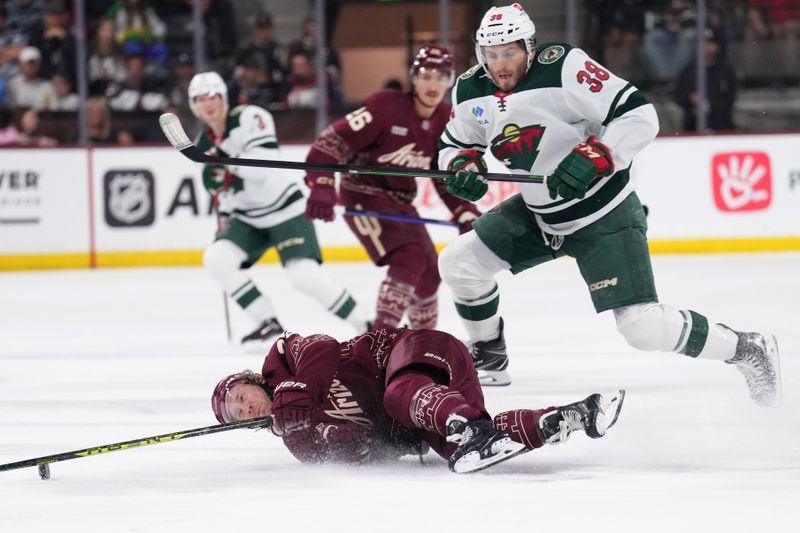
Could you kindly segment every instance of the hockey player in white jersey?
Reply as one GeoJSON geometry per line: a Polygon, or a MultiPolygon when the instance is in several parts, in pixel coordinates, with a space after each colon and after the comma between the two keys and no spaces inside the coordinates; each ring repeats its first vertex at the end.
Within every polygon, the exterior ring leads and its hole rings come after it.
{"type": "MultiPolygon", "coordinates": [[[[360,333],[370,328],[351,294],[328,277],[321,267],[321,255],[314,227],[304,216],[305,206],[304,196],[295,177],[283,170],[213,165],[203,165],[203,183],[213,197],[220,224],[217,240],[204,251],[203,264],[225,291],[259,327],[241,340],[247,351],[264,348],[268,339],[283,332],[270,300],[255,284],[248,270],[269,248],[275,247],[288,278],[294,287],[311,297],[338,317],[347,321],[360,333]]],[[[221,76],[215,72],[203,72],[194,76],[187,91],[192,112],[206,125],[195,143],[202,152],[223,156],[260,159],[280,159],[275,126],[271,114],[258,106],[247,105],[228,110],[227,88],[221,76]]]]}
{"type": "Polygon", "coordinates": [[[565,43],[536,44],[534,22],[519,4],[488,9],[476,34],[477,65],[459,77],[452,94],[454,112],[440,140],[439,166],[452,171],[447,190],[470,201],[476,201],[487,191],[483,155],[487,149],[514,175],[546,175],[545,183],[520,183],[520,192],[478,218],[473,231],[457,237],[439,256],[441,278],[449,285],[471,341],[473,358],[484,385],[507,385],[510,381],[502,318],[499,313],[499,291],[493,276],[502,269],[517,273],[565,254],[575,258],[597,312],[613,310],[618,330],[632,347],[721,360],[734,365],[745,375],[752,399],[761,406],[777,405],[780,395],[780,374],[777,343],[772,335],[745,333],[711,322],[699,313],[658,303],[646,238],[647,222],[629,174],[633,158],[657,136],[658,120],[654,108],[637,88],[604,68],[584,52],[565,43]]]}

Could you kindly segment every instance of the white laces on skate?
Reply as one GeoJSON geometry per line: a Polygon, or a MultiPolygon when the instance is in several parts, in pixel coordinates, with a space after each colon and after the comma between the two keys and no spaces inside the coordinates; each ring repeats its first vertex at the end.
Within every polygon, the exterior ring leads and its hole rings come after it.
{"type": "Polygon", "coordinates": [[[770,406],[779,402],[779,364],[776,345],[774,337],[766,337],[760,334],[749,334],[746,343],[748,350],[737,354],[727,362],[734,365],[744,376],[749,389],[751,398],[758,404],[764,406],[770,406]]]}
{"type": "Polygon", "coordinates": [[[563,413],[563,418],[559,423],[559,427],[560,431],[558,440],[555,442],[563,442],[568,439],[572,432],[579,430],[583,428],[581,414],[576,410],[571,409],[563,413]]]}

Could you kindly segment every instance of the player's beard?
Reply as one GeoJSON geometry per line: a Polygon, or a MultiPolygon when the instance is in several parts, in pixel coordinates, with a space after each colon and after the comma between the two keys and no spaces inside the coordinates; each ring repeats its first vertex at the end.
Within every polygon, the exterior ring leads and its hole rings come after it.
{"type": "Polygon", "coordinates": [[[500,72],[491,72],[492,78],[495,82],[495,83],[502,91],[507,92],[513,90],[518,85],[525,75],[527,71],[527,62],[522,62],[520,65],[513,69],[505,69],[500,72]],[[512,78],[501,79],[499,75],[507,75],[510,74],[512,78]]]}

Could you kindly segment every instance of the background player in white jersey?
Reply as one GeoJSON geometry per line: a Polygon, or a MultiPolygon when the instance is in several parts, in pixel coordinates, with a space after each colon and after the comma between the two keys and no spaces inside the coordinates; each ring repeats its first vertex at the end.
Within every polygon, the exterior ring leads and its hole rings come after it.
{"type": "MultiPolygon", "coordinates": [[[[368,323],[350,293],[332,281],[320,268],[321,255],[314,227],[304,216],[305,201],[297,179],[283,170],[267,170],[249,167],[227,167],[219,165],[205,165],[203,171],[204,185],[212,195],[220,221],[220,230],[214,243],[205,250],[203,261],[205,267],[220,283],[227,294],[259,325],[254,331],[242,339],[243,346],[259,350],[267,339],[283,332],[270,300],[257,288],[247,270],[271,247],[276,248],[286,273],[294,287],[313,298],[335,315],[347,321],[360,333],[368,328],[368,323]]],[[[204,72],[194,76],[188,89],[190,105],[193,112],[206,126],[195,143],[203,152],[224,156],[260,159],[280,159],[274,122],[270,113],[257,106],[239,106],[229,112],[226,85],[217,72],[204,72]]]]}
{"type": "Polygon", "coordinates": [[[455,172],[447,181],[450,192],[475,202],[487,191],[483,154],[487,149],[514,174],[546,176],[545,183],[522,183],[519,193],[481,216],[474,224],[475,231],[463,234],[445,248],[438,261],[442,278],[449,285],[472,342],[472,355],[486,385],[510,384],[502,318],[498,314],[499,292],[493,276],[502,269],[516,273],[563,255],[575,257],[597,312],[613,310],[619,332],[635,348],[679,353],[721,360],[735,365],[744,374],[753,399],[760,405],[773,405],[779,402],[780,382],[778,351],[774,337],[756,333],[742,333],[709,321],[701,314],[658,303],[646,239],[647,221],[629,176],[632,159],[658,134],[658,121],[654,108],[636,88],[592,60],[586,53],[565,43],[549,43],[536,47],[534,24],[519,4],[489,9],[477,32],[476,54],[480,63],[460,77],[453,91],[453,115],[440,140],[440,166],[455,172]]]}

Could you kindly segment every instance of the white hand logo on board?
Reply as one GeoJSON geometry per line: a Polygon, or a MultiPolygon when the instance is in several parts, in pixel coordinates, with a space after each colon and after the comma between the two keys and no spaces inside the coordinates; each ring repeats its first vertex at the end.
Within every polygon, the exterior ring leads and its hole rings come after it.
{"type": "Polygon", "coordinates": [[[727,164],[719,163],[716,169],[722,181],[720,188],[720,194],[727,207],[733,210],[738,209],[752,202],[758,202],[768,199],[769,193],[765,190],[755,190],[755,188],[767,172],[766,166],[762,164],[754,165],[754,158],[749,155],[744,157],[741,163],[738,156],[732,154],[728,159],[727,164]]]}

